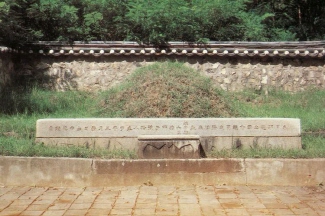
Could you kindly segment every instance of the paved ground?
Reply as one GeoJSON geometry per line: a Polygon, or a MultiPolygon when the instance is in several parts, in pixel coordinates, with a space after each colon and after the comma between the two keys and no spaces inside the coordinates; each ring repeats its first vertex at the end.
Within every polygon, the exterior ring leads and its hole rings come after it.
{"type": "Polygon", "coordinates": [[[183,186],[179,187],[169,186],[144,186],[97,188],[90,187],[82,188],[56,188],[24,187],[0,187],[0,215],[42,215],[46,216],[51,215],[55,216],[66,215],[92,215],[96,216],[103,215],[160,215],[164,216],[179,215],[189,215],[193,216],[202,215],[282,215],[325,215],[325,191],[320,187],[311,188],[299,187],[249,186],[183,186]]]}

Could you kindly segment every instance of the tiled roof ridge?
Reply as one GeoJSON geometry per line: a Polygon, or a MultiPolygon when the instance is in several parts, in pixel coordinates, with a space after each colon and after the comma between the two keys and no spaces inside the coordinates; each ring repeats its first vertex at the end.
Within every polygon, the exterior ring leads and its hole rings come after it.
{"type": "Polygon", "coordinates": [[[158,47],[151,45],[145,45],[130,41],[91,41],[86,43],[84,42],[76,41],[70,44],[68,43],[53,41],[40,41],[29,45],[29,49],[24,51],[20,50],[15,50],[4,47],[0,47],[1,52],[10,52],[48,55],[52,56],[71,55],[97,56],[124,55],[126,56],[131,55],[149,55],[156,56],[173,55],[196,56],[239,56],[246,57],[261,56],[259,57],[267,56],[274,57],[278,56],[289,57],[294,57],[298,56],[303,57],[325,57],[325,41],[282,42],[211,42],[204,44],[198,44],[183,42],[171,42],[162,47],[158,47]]]}

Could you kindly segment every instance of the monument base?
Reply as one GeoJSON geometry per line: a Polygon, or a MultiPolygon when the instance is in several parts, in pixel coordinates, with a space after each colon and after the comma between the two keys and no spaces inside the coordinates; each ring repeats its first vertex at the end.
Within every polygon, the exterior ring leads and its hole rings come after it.
{"type": "MultiPolygon", "coordinates": [[[[262,148],[271,148],[294,149],[298,149],[302,148],[301,137],[200,137],[197,144],[190,143],[193,146],[193,151],[202,148],[200,153],[196,153],[200,155],[207,154],[212,151],[217,151],[231,149],[239,149],[262,148]]],[[[123,149],[137,152],[141,152],[141,150],[146,143],[151,143],[148,141],[139,141],[138,138],[36,138],[36,143],[44,143],[45,145],[66,146],[81,146],[89,148],[102,148],[110,150],[123,149]]],[[[166,158],[164,157],[156,157],[159,158],[166,158]]],[[[188,158],[186,157],[179,157],[182,158],[188,158]]],[[[141,156],[140,158],[146,158],[141,156]]],[[[198,158],[196,156],[192,158],[198,158]]],[[[177,158],[176,156],[171,158],[177,158]]]]}

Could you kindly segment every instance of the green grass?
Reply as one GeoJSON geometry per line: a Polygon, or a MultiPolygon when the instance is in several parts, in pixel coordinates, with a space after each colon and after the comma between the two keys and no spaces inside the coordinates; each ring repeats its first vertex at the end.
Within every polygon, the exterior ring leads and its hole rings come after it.
{"type": "Polygon", "coordinates": [[[31,157],[35,156],[54,157],[70,157],[93,158],[120,159],[127,158],[132,159],[137,157],[135,152],[126,150],[111,150],[95,148],[91,148],[76,146],[46,146],[42,144],[35,144],[32,140],[28,140],[19,138],[18,139],[13,137],[7,138],[0,137],[0,149],[1,155],[12,156],[26,156],[31,157]]]}
{"type": "Polygon", "coordinates": [[[247,91],[245,92],[233,94],[228,94],[229,102],[238,111],[240,116],[253,117],[269,117],[296,118],[300,118],[302,123],[302,130],[306,132],[309,131],[325,130],[325,90],[311,89],[303,92],[291,93],[279,91],[270,91],[267,96],[258,92],[247,91]]]}
{"type": "Polygon", "coordinates": [[[0,95],[0,155],[63,157],[108,158],[136,158],[136,153],[128,151],[110,151],[103,149],[92,149],[84,147],[68,147],[48,146],[34,143],[36,120],[42,118],[76,118],[99,117],[269,117],[300,118],[303,132],[311,132],[302,135],[303,149],[290,150],[257,148],[251,149],[234,149],[212,152],[208,157],[264,158],[325,158],[325,135],[317,135],[312,132],[325,132],[325,90],[317,90],[313,89],[297,93],[289,93],[277,91],[269,91],[267,95],[254,91],[248,91],[233,93],[225,92],[215,88],[210,80],[192,69],[185,67],[180,63],[169,63],[159,63],[139,69],[120,85],[107,91],[94,93],[73,91],[61,92],[48,91],[37,88],[13,88],[0,95]]]}
{"type": "Polygon", "coordinates": [[[325,158],[325,138],[321,136],[305,135],[302,138],[303,145],[303,149],[291,149],[285,150],[278,148],[261,148],[239,149],[231,149],[218,151],[214,151],[209,154],[208,157],[217,158],[290,158],[294,159],[299,158],[325,158]]]}

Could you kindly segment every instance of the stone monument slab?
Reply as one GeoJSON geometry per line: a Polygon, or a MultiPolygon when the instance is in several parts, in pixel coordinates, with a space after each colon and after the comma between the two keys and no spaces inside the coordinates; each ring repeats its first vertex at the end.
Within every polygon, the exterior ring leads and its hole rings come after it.
{"type": "Polygon", "coordinates": [[[36,132],[36,137],[93,137],[136,137],[140,135],[188,135],[211,136],[295,136],[300,136],[300,119],[272,118],[144,118],[88,118],[81,119],[41,119],[37,121],[36,132]]]}
{"type": "MultiPolygon", "coordinates": [[[[166,155],[171,152],[178,157],[182,151],[195,157],[202,154],[200,152],[200,145],[205,152],[216,150],[235,148],[250,148],[255,147],[278,148],[301,148],[301,140],[300,119],[280,118],[82,118],[80,119],[41,119],[37,121],[36,128],[36,141],[52,145],[84,145],[90,147],[99,147],[111,149],[120,148],[138,151],[140,156],[155,155],[156,149],[161,150],[162,155],[166,155]]],[[[188,158],[183,155],[182,158],[188,158]]]]}

